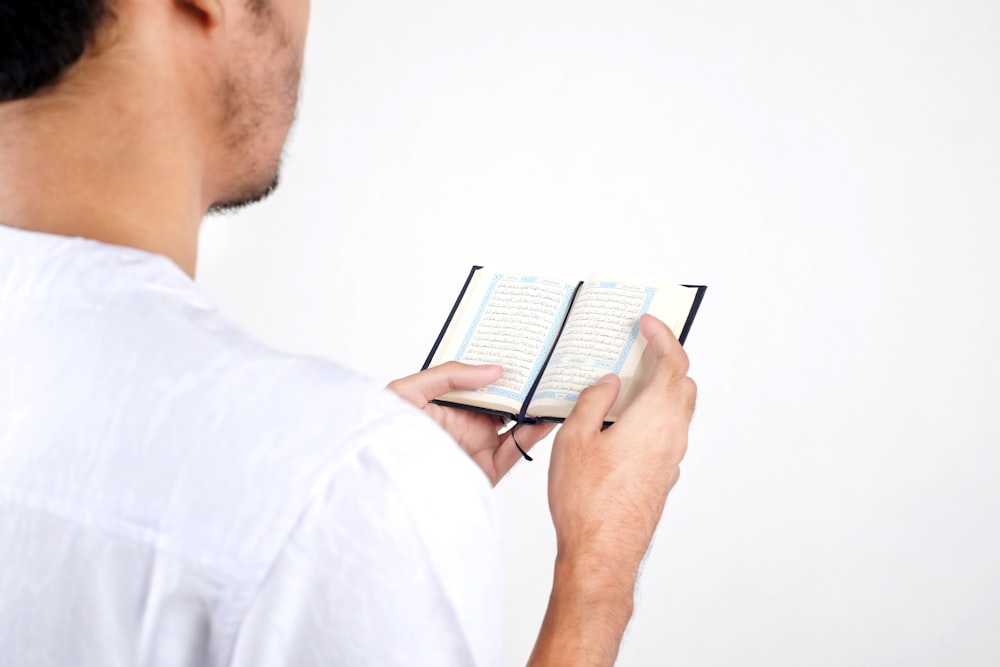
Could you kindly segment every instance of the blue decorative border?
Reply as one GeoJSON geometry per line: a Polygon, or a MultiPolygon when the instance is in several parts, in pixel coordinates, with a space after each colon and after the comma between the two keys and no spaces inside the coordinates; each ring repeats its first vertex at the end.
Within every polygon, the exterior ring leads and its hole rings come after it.
{"type": "Polygon", "coordinates": [[[460,348],[456,355],[455,360],[461,361],[464,356],[473,335],[479,324],[488,304],[491,300],[496,286],[502,276],[501,274],[494,274],[486,293],[479,307],[472,323],[467,331],[460,348]]]}
{"type": "MultiPolygon", "coordinates": [[[[564,297],[545,341],[520,393],[516,393],[508,389],[491,386],[478,390],[481,393],[500,396],[522,401],[526,398],[527,392],[541,368],[563,320],[575,290],[575,285],[563,284],[564,297]]],[[[499,282],[505,280],[515,283],[535,283],[540,279],[536,276],[522,276],[515,280],[507,277],[503,274],[494,274],[486,293],[455,357],[455,361],[462,361],[474,334],[499,282]]]]}
{"type": "Polygon", "coordinates": [[[647,312],[656,293],[656,288],[650,287],[646,287],[646,297],[634,324],[621,356],[615,366],[614,372],[617,374],[621,372],[623,365],[635,342],[639,334],[639,317],[647,312]]]}
{"type": "MultiPolygon", "coordinates": [[[[639,334],[639,317],[647,312],[657,291],[655,287],[645,287],[646,296],[621,354],[613,368],[614,374],[620,374],[626,360],[639,334]]],[[[562,395],[552,391],[548,391],[534,394],[533,399],[555,399],[560,396],[559,400],[577,401],[579,394],[572,394],[562,395]]],[[[600,282],[597,287],[616,289],[620,283],[611,282],[600,282]]]]}

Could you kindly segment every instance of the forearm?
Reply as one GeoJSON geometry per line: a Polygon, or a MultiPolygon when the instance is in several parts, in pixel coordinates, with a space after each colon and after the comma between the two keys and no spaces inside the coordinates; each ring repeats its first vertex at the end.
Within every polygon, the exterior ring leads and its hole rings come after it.
{"type": "Polygon", "coordinates": [[[529,667],[549,667],[561,665],[577,667],[606,667],[614,664],[622,637],[632,614],[637,568],[624,566],[621,562],[596,561],[588,563],[578,560],[564,558],[557,559],[552,593],[537,643],[529,661],[529,667]]]}

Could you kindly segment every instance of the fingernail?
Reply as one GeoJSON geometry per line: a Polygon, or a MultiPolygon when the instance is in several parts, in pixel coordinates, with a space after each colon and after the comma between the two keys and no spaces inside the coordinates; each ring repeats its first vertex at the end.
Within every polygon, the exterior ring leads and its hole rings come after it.
{"type": "Polygon", "coordinates": [[[598,380],[598,384],[602,384],[613,383],[617,381],[617,377],[614,373],[610,373],[605,375],[598,380]]]}

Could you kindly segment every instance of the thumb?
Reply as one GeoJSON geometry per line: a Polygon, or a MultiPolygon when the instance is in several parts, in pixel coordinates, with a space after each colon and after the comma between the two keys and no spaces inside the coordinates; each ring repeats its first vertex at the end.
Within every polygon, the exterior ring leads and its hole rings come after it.
{"type": "Polygon", "coordinates": [[[454,361],[450,361],[443,364],[392,382],[387,387],[406,400],[421,408],[432,400],[451,391],[458,390],[472,390],[486,386],[500,378],[503,373],[502,367],[495,365],[475,366],[454,361]]]}
{"type": "Polygon", "coordinates": [[[571,412],[566,421],[566,425],[574,429],[580,429],[591,432],[596,432],[600,431],[609,412],[617,399],[622,383],[616,374],[608,374],[599,379],[597,383],[581,392],[571,412]]]}

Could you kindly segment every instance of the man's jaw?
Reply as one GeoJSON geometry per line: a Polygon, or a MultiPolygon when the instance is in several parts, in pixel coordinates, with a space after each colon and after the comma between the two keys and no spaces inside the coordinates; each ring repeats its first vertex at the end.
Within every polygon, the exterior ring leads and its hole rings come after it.
{"type": "Polygon", "coordinates": [[[234,196],[212,204],[207,213],[224,215],[235,213],[243,209],[266,199],[277,189],[280,183],[280,166],[275,171],[270,181],[265,186],[251,187],[234,196]]]}

